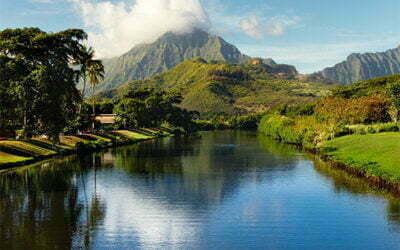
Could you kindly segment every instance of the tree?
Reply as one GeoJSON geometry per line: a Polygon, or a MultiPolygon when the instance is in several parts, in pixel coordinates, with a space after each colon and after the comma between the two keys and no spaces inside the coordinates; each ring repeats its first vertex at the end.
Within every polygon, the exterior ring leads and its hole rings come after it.
{"type": "Polygon", "coordinates": [[[92,47],[82,46],[81,50],[77,58],[73,61],[73,65],[78,66],[79,66],[79,77],[82,79],[83,83],[83,87],[81,93],[84,98],[85,95],[87,82],[88,68],[92,63],[93,61],[94,55],[94,51],[92,47]]]}
{"type": "Polygon", "coordinates": [[[158,91],[151,89],[143,89],[141,90],[132,90],[120,99],[114,110],[117,115],[117,124],[125,128],[132,127],[158,127],[162,125],[162,123],[166,122],[175,127],[181,128],[187,132],[191,132],[195,130],[196,126],[193,121],[198,116],[198,112],[190,111],[185,110],[177,106],[182,102],[182,95],[175,93],[171,93],[163,91],[158,91]]]}
{"type": "Polygon", "coordinates": [[[92,132],[94,131],[95,127],[95,121],[94,119],[96,115],[95,104],[95,98],[94,94],[95,88],[100,82],[100,81],[104,79],[104,72],[105,74],[103,63],[99,60],[91,60],[88,65],[87,68],[89,82],[92,88],[92,105],[93,115],[92,128],[92,132]]]}
{"type": "Polygon", "coordinates": [[[394,107],[396,111],[395,113],[396,113],[394,117],[395,117],[396,122],[400,120],[400,81],[399,81],[388,86],[388,90],[390,97],[391,95],[392,101],[393,107],[394,107]]]}
{"type": "Polygon", "coordinates": [[[54,141],[58,141],[58,135],[63,129],[68,121],[76,116],[76,107],[82,100],[80,93],[76,88],[76,79],[79,72],[70,67],[71,62],[82,55],[83,46],[80,42],[88,37],[84,31],[72,29],[56,33],[46,33],[37,28],[25,28],[23,29],[7,29],[0,32],[0,55],[3,61],[0,65],[2,74],[2,83],[7,89],[7,93],[12,93],[17,105],[14,109],[17,122],[24,132],[25,137],[42,134],[46,134],[54,141]]]}
{"type": "Polygon", "coordinates": [[[18,99],[16,98],[15,89],[13,86],[14,75],[18,74],[18,69],[15,65],[11,64],[12,60],[5,56],[0,56],[0,137],[9,137],[14,136],[15,133],[14,128],[19,126],[19,119],[18,119],[21,115],[21,111],[18,107],[18,99]]]}

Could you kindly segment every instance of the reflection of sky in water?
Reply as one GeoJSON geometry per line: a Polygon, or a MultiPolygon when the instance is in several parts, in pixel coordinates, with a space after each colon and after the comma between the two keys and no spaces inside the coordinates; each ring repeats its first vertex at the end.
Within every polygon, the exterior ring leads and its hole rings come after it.
{"type": "Polygon", "coordinates": [[[137,244],[146,249],[153,248],[191,248],[214,249],[263,248],[282,249],[314,248],[341,249],[351,246],[355,249],[378,248],[383,245],[390,249],[400,244],[399,234],[388,230],[385,218],[385,200],[374,196],[355,196],[349,193],[333,193],[331,183],[312,169],[312,162],[301,158],[301,154],[293,153],[290,161],[268,153],[252,144],[244,144],[240,146],[241,154],[237,155],[235,148],[203,143],[200,150],[193,150],[194,154],[179,158],[182,170],[181,174],[169,174],[157,175],[141,174],[126,176],[123,172],[99,173],[98,190],[106,201],[107,213],[103,226],[104,231],[99,233],[95,242],[96,247],[116,244],[120,247],[127,247],[137,244]],[[115,179],[122,185],[114,186],[115,179]]]}
{"type": "MultiPolygon", "coordinates": [[[[334,170],[315,160],[309,160],[307,155],[292,147],[277,143],[262,137],[256,138],[253,133],[239,132],[204,133],[202,140],[169,138],[111,150],[106,153],[98,153],[99,157],[83,156],[62,164],[45,164],[42,171],[27,170],[28,175],[16,175],[14,179],[0,179],[0,184],[10,188],[5,193],[16,209],[7,210],[8,204],[0,199],[0,212],[7,211],[13,220],[16,235],[23,231],[24,237],[13,237],[23,245],[30,245],[30,238],[42,243],[46,240],[60,240],[57,244],[48,246],[67,246],[68,240],[74,246],[79,246],[87,239],[92,248],[107,249],[332,249],[397,249],[400,244],[400,200],[390,196],[379,195],[361,182],[334,170]],[[78,202],[70,202],[76,206],[70,211],[66,202],[69,196],[61,196],[63,189],[69,194],[79,193],[78,202]],[[96,216],[89,238],[85,238],[86,217],[96,216]],[[88,213],[80,209],[83,205],[93,208],[93,197],[98,197],[98,212],[92,210],[88,213]],[[41,223],[44,234],[36,236],[34,228],[35,223],[41,223]],[[37,207],[31,215],[24,210],[32,205],[37,207]],[[33,185],[28,188],[21,184],[26,179],[33,185]],[[26,201],[34,197],[38,200],[28,205],[26,201]],[[77,223],[79,230],[71,229],[71,223],[77,223]],[[101,163],[94,173],[93,162],[101,163]],[[16,187],[20,187],[18,196],[13,196],[16,187]],[[75,218],[69,215],[78,212],[75,218]],[[17,199],[23,196],[25,200],[17,199]]],[[[1,222],[7,222],[7,217],[0,216],[1,222]]],[[[3,235],[0,228],[0,240],[5,240],[3,235]]]]}

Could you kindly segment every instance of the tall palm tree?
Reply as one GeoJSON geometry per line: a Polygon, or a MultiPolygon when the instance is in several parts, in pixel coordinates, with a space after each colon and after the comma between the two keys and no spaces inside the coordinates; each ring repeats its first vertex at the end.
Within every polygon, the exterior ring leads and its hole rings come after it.
{"type": "Polygon", "coordinates": [[[92,97],[93,101],[92,104],[93,113],[92,132],[94,132],[95,126],[95,121],[94,119],[96,114],[95,107],[95,98],[94,96],[95,88],[104,78],[105,71],[101,60],[91,60],[87,68],[87,74],[89,81],[90,86],[91,84],[92,90],[92,97]]]}
{"type": "Polygon", "coordinates": [[[91,63],[92,63],[94,56],[94,51],[92,47],[82,46],[81,50],[78,57],[77,57],[73,63],[76,66],[80,66],[79,75],[83,82],[83,86],[81,94],[82,94],[82,97],[85,97],[86,88],[87,82],[88,68],[91,63]]]}

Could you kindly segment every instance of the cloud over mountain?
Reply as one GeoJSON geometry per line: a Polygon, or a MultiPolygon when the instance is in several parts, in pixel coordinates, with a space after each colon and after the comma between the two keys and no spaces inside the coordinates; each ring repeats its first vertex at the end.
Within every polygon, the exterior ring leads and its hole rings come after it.
{"type": "Polygon", "coordinates": [[[195,28],[208,29],[210,25],[209,19],[199,0],[140,0],[129,2],[113,2],[107,1],[99,2],[95,2],[88,0],[68,0],[73,3],[83,20],[84,24],[88,28],[89,40],[89,44],[95,47],[98,57],[111,57],[120,55],[138,44],[152,42],[167,32],[183,33],[190,32],[195,28]]]}

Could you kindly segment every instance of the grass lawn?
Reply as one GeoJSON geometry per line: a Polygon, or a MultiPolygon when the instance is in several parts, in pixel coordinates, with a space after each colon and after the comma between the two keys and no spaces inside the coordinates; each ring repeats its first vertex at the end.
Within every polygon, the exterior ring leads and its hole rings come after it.
{"type": "Polygon", "coordinates": [[[57,152],[46,148],[41,147],[25,141],[0,141],[0,145],[1,147],[5,147],[15,151],[18,156],[18,152],[19,152],[23,155],[29,155],[33,157],[44,156],[54,155],[58,153],[57,152]]]}
{"type": "MultiPolygon", "coordinates": [[[[40,138],[34,138],[28,141],[24,141],[10,140],[0,141],[0,165],[16,163],[23,161],[29,160],[43,156],[52,156],[59,153],[55,151],[59,151],[67,149],[74,149],[77,143],[94,144],[101,142],[111,146],[112,138],[116,139],[116,136],[122,137],[118,140],[125,143],[127,139],[132,141],[148,139],[159,137],[161,131],[154,129],[144,129],[142,130],[133,131],[123,130],[116,131],[102,135],[97,135],[91,134],[75,136],[60,136],[60,142],[55,149],[48,139],[40,138]],[[125,137],[125,141],[120,139],[125,137]]],[[[161,134],[168,135],[167,131],[161,134]]]]}
{"type": "Polygon", "coordinates": [[[10,154],[3,152],[0,151],[0,166],[1,164],[12,163],[17,163],[23,161],[30,160],[33,158],[29,157],[23,157],[10,154]]]}
{"type": "Polygon", "coordinates": [[[117,130],[119,131],[114,131],[114,135],[115,134],[122,136],[131,140],[138,140],[154,138],[154,136],[146,135],[141,133],[125,130],[117,130]]]}
{"type": "Polygon", "coordinates": [[[346,164],[347,165],[365,170],[369,175],[382,177],[396,182],[400,182],[400,132],[390,132],[385,133],[362,135],[353,135],[342,137],[326,142],[321,146],[321,150],[332,159],[346,164]]]}

